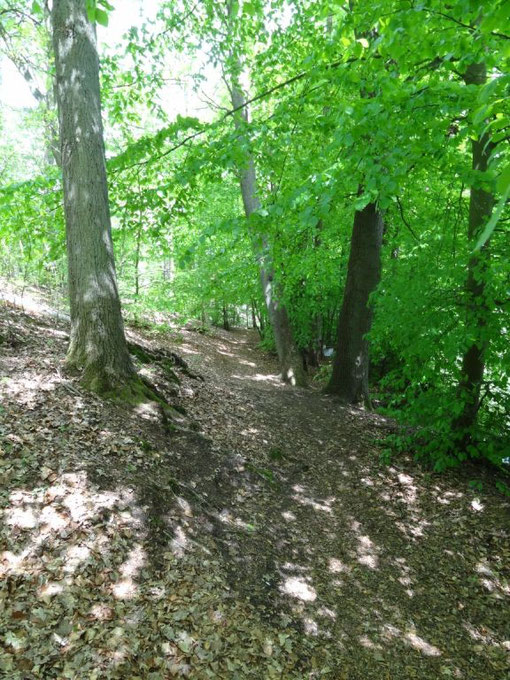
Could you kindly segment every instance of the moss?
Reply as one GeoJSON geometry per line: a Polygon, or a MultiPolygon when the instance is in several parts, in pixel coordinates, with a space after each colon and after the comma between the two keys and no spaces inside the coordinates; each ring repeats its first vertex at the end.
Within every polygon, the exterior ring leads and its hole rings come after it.
{"type": "Polygon", "coordinates": [[[274,461],[278,461],[282,460],[285,456],[284,452],[279,448],[277,447],[273,447],[268,451],[268,455],[270,459],[274,461]]]}
{"type": "Polygon", "coordinates": [[[104,398],[109,399],[117,403],[125,404],[135,406],[143,403],[154,402],[166,406],[166,402],[162,399],[146,384],[139,378],[139,377],[135,376],[133,378],[122,384],[112,388],[111,386],[106,390],[99,392],[104,398]]]}
{"type": "Polygon", "coordinates": [[[169,359],[163,359],[160,363],[168,379],[178,384],[181,384],[181,381],[177,375],[174,370],[172,361],[169,359]]]}
{"type": "Polygon", "coordinates": [[[148,352],[147,352],[140,346],[130,342],[129,349],[130,353],[140,360],[140,362],[144,364],[151,363],[153,360],[148,352]]]}

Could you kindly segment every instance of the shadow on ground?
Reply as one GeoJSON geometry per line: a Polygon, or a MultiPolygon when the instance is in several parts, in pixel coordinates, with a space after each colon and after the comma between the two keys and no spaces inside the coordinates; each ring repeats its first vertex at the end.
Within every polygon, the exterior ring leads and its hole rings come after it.
{"type": "Polygon", "coordinates": [[[382,467],[372,440],[392,425],[380,417],[340,407],[316,391],[287,390],[277,382],[271,358],[259,353],[249,332],[219,333],[212,337],[184,331],[176,348],[205,379],[205,383],[181,374],[178,388],[155,369],[151,377],[189,416],[176,430],[169,429],[155,409],[126,410],[87,394],[58,370],[65,350],[65,329],[46,319],[3,309],[0,314],[0,505],[0,596],[2,604],[0,675],[27,680],[34,678],[346,678],[350,680],[451,677],[486,680],[507,677],[508,633],[508,501],[492,493],[477,494],[468,489],[469,472],[436,478],[406,460],[382,467]]]}

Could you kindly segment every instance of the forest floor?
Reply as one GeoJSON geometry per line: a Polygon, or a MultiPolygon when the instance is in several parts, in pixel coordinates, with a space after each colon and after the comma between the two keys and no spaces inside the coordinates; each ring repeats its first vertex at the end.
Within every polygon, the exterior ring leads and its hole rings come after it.
{"type": "Polygon", "coordinates": [[[151,403],[130,408],[100,400],[62,372],[67,330],[64,320],[48,316],[48,310],[27,313],[0,304],[0,676],[14,680],[38,678],[165,680],[170,678],[388,680],[459,678],[467,680],[504,680],[509,674],[509,499],[496,492],[490,470],[461,470],[435,476],[404,456],[383,465],[376,441],[395,428],[391,421],[360,409],[342,407],[317,389],[291,389],[278,381],[274,359],[258,349],[253,331],[199,333],[181,328],[164,333],[131,328],[130,339],[149,348],[173,351],[187,361],[190,370],[158,360],[139,366],[169,401],[183,411],[180,422],[170,424],[151,403]],[[468,487],[472,477],[483,480],[481,492],[468,487]]]}

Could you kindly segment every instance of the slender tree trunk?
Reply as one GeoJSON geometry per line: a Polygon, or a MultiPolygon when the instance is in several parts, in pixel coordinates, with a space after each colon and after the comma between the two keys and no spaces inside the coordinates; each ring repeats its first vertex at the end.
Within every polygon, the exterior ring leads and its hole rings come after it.
{"type": "Polygon", "coordinates": [[[141,234],[142,228],[140,223],[138,226],[136,237],[135,262],[135,298],[138,299],[139,298],[140,282],[140,260],[141,238],[141,234]]]}
{"type": "Polygon", "coordinates": [[[137,175],[138,193],[139,204],[138,207],[138,222],[136,234],[135,263],[135,299],[138,301],[140,289],[140,264],[141,240],[143,225],[143,203],[140,180],[140,174],[139,171],[137,175]]]}
{"type": "Polygon", "coordinates": [[[171,230],[167,239],[170,255],[163,261],[163,279],[170,282],[173,282],[175,277],[175,261],[173,256],[174,246],[173,232],[171,230]]]}
{"type": "MultiPolygon", "coordinates": [[[[323,358],[323,353],[322,349],[323,345],[323,317],[321,312],[315,314],[312,321],[313,333],[313,338],[310,344],[310,349],[314,354],[313,361],[313,365],[317,367],[320,365],[320,362],[323,358]]],[[[321,245],[321,234],[323,230],[323,223],[321,218],[316,227],[316,233],[313,239],[313,248],[318,249],[321,245]]],[[[331,33],[331,25],[332,19],[329,15],[327,20],[328,32],[331,33]]],[[[328,107],[324,107],[324,111],[327,112],[328,107]]]]}
{"type": "Polygon", "coordinates": [[[134,372],[126,344],[116,279],[111,231],[101,114],[99,80],[99,66],[94,28],[88,20],[85,0],[53,0],[52,16],[61,148],[68,262],[68,277],[71,319],[71,334],[66,363],[71,367],[84,369],[83,380],[88,387],[98,391],[107,391],[133,378],[134,372]]]}
{"type": "MultiPolygon", "coordinates": [[[[458,390],[459,399],[463,409],[452,425],[458,448],[464,450],[471,441],[474,428],[476,424],[484,373],[487,344],[485,329],[489,312],[485,299],[486,277],[489,259],[489,240],[481,250],[473,253],[469,258],[465,286],[465,294],[467,307],[466,322],[466,332],[472,339],[463,357],[458,390]]],[[[494,196],[479,186],[473,185],[470,191],[468,234],[469,247],[473,249],[482,230],[490,218],[494,204],[494,196]]],[[[492,148],[488,136],[484,134],[477,139],[472,139],[472,168],[479,173],[484,173],[487,169],[492,148]]],[[[468,65],[464,78],[466,84],[482,85],[487,81],[486,67],[484,63],[468,65]]]]}
{"type": "Polygon", "coordinates": [[[229,332],[230,328],[230,325],[228,315],[228,309],[224,302],[222,305],[223,329],[229,332]]]}
{"type": "Polygon", "coordinates": [[[381,273],[381,253],[383,226],[383,219],[375,203],[370,203],[361,210],[355,213],[351,242],[346,283],[338,325],[338,336],[332,376],[327,388],[328,392],[339,396],[343,402],[354,403],[364,400],[370,406],[368,382],[369,359],[367,334],[371,327],[373,311],[369,302],[369,297],[379,284],[381,273]]]}
{"type": "MultiPolygon", "coordinates": [[[[271,326],[272,326],[282,379],[285,383],[306,387],[307,379],[300,354],[295,344],[286,307],[281,301],[281,291],[274,279],[274,268],[271,261],[267,239],[262,235],[256,234],[253,239],[255,252],[259,263],[261,284],[271,326]]],[[[247,218],[260,209],[261,205],[258,197],[255,164],[250,154],[244,167],[239,169],[240,184],[245,214],[247,218]]],[[[236,83],[232,82],[231,88],[232,104],[233,108],[242,107],[245,103],[244,95],[236,83]]],[[[245,106],[234,118],[237,130],[241,128],[242,121],[247,122],[247,114],[245,106]]]]}
{"type": "Polygon", "coordinates": [[[252,328],[257,330],[259,333],[260,336],[261,334],[261,329],[258,324],[257,321],[254,301],[252,301],[251,304],[251,310],[252,328]]]}

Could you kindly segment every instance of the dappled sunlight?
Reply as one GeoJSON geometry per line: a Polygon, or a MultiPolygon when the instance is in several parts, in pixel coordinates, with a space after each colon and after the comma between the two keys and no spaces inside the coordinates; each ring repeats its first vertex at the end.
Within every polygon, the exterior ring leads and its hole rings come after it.
{"type": "Polygon", "coordinates": [[[363,635],[358,638],[358,640],[362,647],[372,650],[376,650],[381,651],[383,650],[383,646],[381,644],[377,643],[376,643],[372,640],[366,635],[363,635]]]}
{"type": "Polygon", "coordinates": [[[362,527],[360,522],[354,519],[351,519],[350,524],[350,528],[357,540],[356,551],[356,558],[358,563],[373,570],[378,568],[379,564],[379,555],[381,551],[380,547],[376,546],[369,536],[363,533],[362,527]]]}
{"type": "MultiPolygon", "coordinates": [[[[15,544],[17,539],[23,540],[25,548],[17,554],[6,549],[1,556],[0,573],[4,575],[39,569],[38,560],[42,549],[46,550],[54,544],[61,553],[63,574],[62,583],[68,586],[72,583],[74,572],[95,553],[106,548],[105,535],[96,535],[94,528],[98,520],[104,522],[111,512],[126,509],[132,501],[132,492],[124,490],[102,492],[91,489],[85,473],[67,473],[45,486],[36,487],[31,491],[16,489],[9,495],[9,503],[2,512],[5,525],[9,530],[8,541],[15,544]],[[69,541],[74,538],[78,539],[77,544],[69,541]]],[[[116,518],[116,531],[129,526],[130,533],[141,529],[140,519],[126,512],[116,518]]]]}
{"type": "Polygon", "coordinates": [[[446,491],[437,486],[434,486],[433,491],[436,492],[436,501],[442,505],[449,505],[456,500],[464,498],[464,494],[460,492],[446,491]]]}
{"type": "Polygon", "coordinates": [[[262,364],[244,360],[244,335],[232,342],[223,331],[188,342],[207,380],[199,386],[182,380],[182,402],[199,424],[189,435],[164,432],[157,407],[123,410],[88,395],[70,380],[44,392],[44,376],[58,384],[61,375],[52,368],[65,343],[38,329],[52,353],[27,368],[28,351],[22,361],[9,345],[3,362],[10,366],[9,379],[40,377],[34,386],[20,385],[18,394],[5,395],[0,412],[0,477],[4,484],[1,515],[0,595],[5,606],[2,623],[9,634],[5,645],[9,677],[16,677],[21,657],[33,658],[44,648],[62,677],[70,659],[83,659],[83,677],[131,677],[135,665],[148,677],[192,677],[213,658],[213,677],[234,677],[230,666],[245,647],[257,670],[289,653],[289,669],[274,677],[304,677],[301,668],[292,676],[296,658],[317,658],[317,670],[329,665],[333,673],[365,677],[437,678],[449,675],[464,680],[497,673],[510,646],[504,635],[500,614],[510,593],[505,578],[504,529],[481,533],[496,505],[488,494],[466,492],[401,461],[379,466],[376,449],[367,444],[375,418],[360,409],[345,409],[312,390],[306,394],[286,388],[271,370],[275,358],[266,356],[262,364]],[[253,616],[263,606],[264,623],[253,616]]]}
{"type": "Polygon", "coordinates": [[[473,626],[470,622],[464,622],[463,626],[473,641],[478,643],[474,648],[474,652],[480,652],[482,648],[481,645],[489,647],[494,647],[499,649],[504,653],[510,652],[510,638],[505,640],[501,640],[498,635],[491,630],[484,627],[482,628],[473,626]]]}
{"type": "Polygon", "coordinates": [[[304,632],[310,636],[319,636],[319,627],[316,621],[309,617],[304,616],[303,620],[304,632]]]}
{"type": "Polygon", "coordinates": [[[414,597],[414,591],[411,587],[413,583],[411,576],[411,569],[408,565],[406,559],[401,557],[397,557],[393,559],[393,563],[400,572],[400,576],[398,577],[398,581],[404,588],[406,593],[410,598],[414,597]]]}
{"type": "Polygon", "coordinates": [[[305,602],[312,602],[316,600],[317,594],[315,590],[304,578],[295,576],[287,576],[280,585],[280,591],[284,594],[305,602]]]}
{"type": "Polygon", "coordinates": [[[119,571],[121,576],[120,580],[112,585],[112,592],[117,599],[131,599],[137,595],[137,586],[135,581],[146,562],[146,556],[145,551],[139,543],[131,549],[124,563],[120,566],[119,571]]]}
{"type": "Polygon", "coordinates": [[[170,543],[171,549],[174,555],[181,558],[189,547],[189,542],[185,532],[183,528],[179,526],[175,529],[174,536],[170,543]]]}
{"type": "Polygon", "coordinates": [[[328,513],[332,513],[332,505],[336,502],[336,497],[329,497],[325,499],[313,499],[302,485],[294,485],[292,490],[296,493],[291,497],[300,504],[310,506],[315,510],[328,513]]]}
{"type": "Polygon", "coordinates": [[[415,649],[419,651],[423,654],[427,656],[440,656],[442,653],[438,648],[432,645],[422,638],[413,632],[407,632],[404,636],[404,641],[415,649]]]}
{"type": "Polygon", "coordinates": [[[381,635],[382,639],[388,641],[399,641],[427,656],[441,656],[442,653],[440,649],[428,642],[417,634],[413,629],[403,630],[391,624],[384,624],[382,628],[381,635]]]}
{"type": "Polygon", "coordinates": [[[234,357],[235,357],[235,354],[232,353],[227,351],[217,349],[217,353],[223,356],[234,357]]]}
{"type": "Polygon", "coordinates": [[[63,382],[61,378],[55,372],[52,374],[26,371],[24,377],[4,377],[0,385],[0,396],[9,399],[18,399],[21,403],[29,405],[33,402],[40,392],[50,392],[55,390],[57,386],[63,382]]]}
{"type": "Polygon", "coordinates": [[[484,508],[484,504],[482,504],[479,498],[474,498],[471,502],[471,507],[473,511],[477,512],[481,512],[484,508]]]}
{"type": "MultiPolygon", "coordinates": [[[[69,319],[68,313],[56,310],[54,306],[56,301],[52,300],[52,306],[43,300],[39,289],[28,287],[23,290],[21,295],[17,289],[4,279],[1,279],[0,300],[5,301],[8,305],[19,308],[22,311],[38,317],[60,318],[64,320],[69,319]]],[[[54,334],[59,335],[60,331],[55,331],[54,334]]],[[[47,329],[50,333],[52,329],[47,329]]]]}
{"type": "Polygon", "coordinates": [[[266,375],[258,373],[252,375],[238,375],[236,374],[232,375],[232,378],[243,381],[250,381],[258,383],[267,383],[280,388],[285,388],[285,384],[281,381],[280,376],[273,374],[266,375]]]}
{"type": "Polygon", "coordinates": [[[487,591],[496,599],[501,599],[504,597],[510,597],[510,583],[502,579],[490,565],[486,560],[481,560],[476,565],[475,570],[478,576],[480,583],[486,591],[487,591]]]}
{"type": "Polygon", "coordinates": [[[257,428],[252,427],[245,429],[241,430],[240,435],[248,437],[254,435],[258,435],[261,431],[257,428]]]}
{"type": "Polygon", "coordinates": [[[341,560],[336,558],[330,558],[328,565],[329,571],[334,574],[341,573],[348,574],[352,571],[352,567],[347,564],[341,560]]]}
{"type": "Polygon", "coordinates": [[[238,359],[238,363],[242,365],[247,366],[254,368],[258,367],[257,366],[255,363],[247,360],[242,359],[238,359]]]}
{"type": "Polygon", "coordinates": [[[188,346],[184,344],[183,344],[179,346],[179,351],[185,354],[190,355],[201,356],[201,352],[196,349],[188,346]]]}

